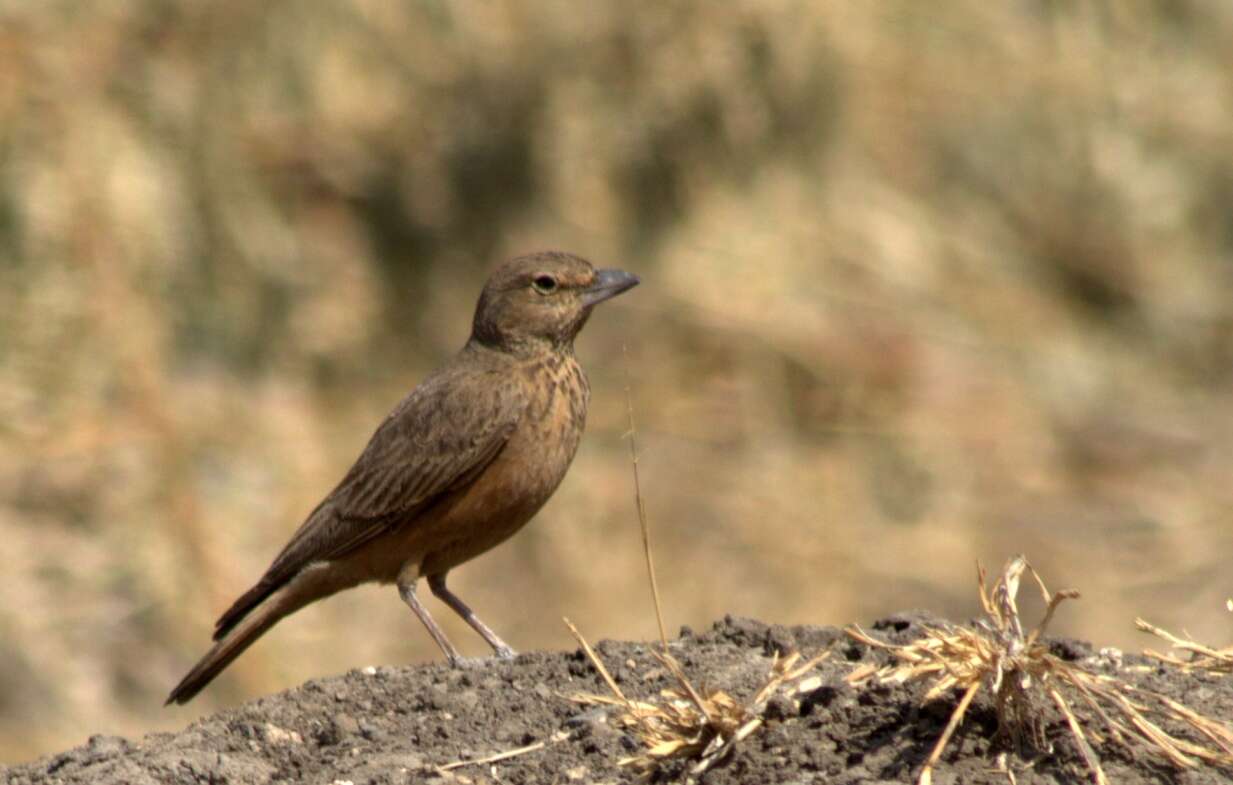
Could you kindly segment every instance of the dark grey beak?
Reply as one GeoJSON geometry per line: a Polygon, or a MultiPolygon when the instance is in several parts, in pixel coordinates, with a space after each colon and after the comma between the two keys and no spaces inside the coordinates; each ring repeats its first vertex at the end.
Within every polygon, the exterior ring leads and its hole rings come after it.
{"type": "Polygon", "coordinates": [[[592,306],[616,296],[637,285],[641,281],[636,275],[617,269],[606,268],[597,270],[596,278],[592,285],[582,292],[582,301],[585,306],[592,306]]]}

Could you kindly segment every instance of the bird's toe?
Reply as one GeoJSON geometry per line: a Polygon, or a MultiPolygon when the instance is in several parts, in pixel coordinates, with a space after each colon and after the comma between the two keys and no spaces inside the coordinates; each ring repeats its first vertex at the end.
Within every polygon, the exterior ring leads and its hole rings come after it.
{"type": "Polygon", "coordinates": [[[493,657],[458,657],[449,661],[453,668],[461,670],[480,670],[487,667],[497,660],[493,657]]]}

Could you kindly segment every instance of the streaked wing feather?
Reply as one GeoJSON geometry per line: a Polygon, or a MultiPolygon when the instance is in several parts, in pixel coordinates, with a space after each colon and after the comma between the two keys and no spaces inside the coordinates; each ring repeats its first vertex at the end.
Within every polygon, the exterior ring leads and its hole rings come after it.
{"type": "Polygon", "coordinates": [[[324,559],[334,559],[343,556],[382,534],[414,514],[445,492],[465,484],[490,463],[505,445],[512,426],[504,432],[485,439],[479,450],[475,450],[464,459],[452,461],[438,461],[434,466],[425,466],[422,474],[410,478],[403,472],[392,471],[380,476],[373,476],[362,487],[368,494],[348,513],[343,513],[343,520],[349,523],[364,522],[368,524],[355,531],[355,535],[348,540],[340,542],[334,550],[324,555],[324,559]],[[408,501],[400,505],[399,499],[408,501]]]}
{"type": "Polygon", "coordinates": [[[446,491],[456,488],[461,478],[471,479],[499,454],[516,425],[524,407],[520,389],[493,373],[483,380],[457,378],[460,374],[447,372],[426,381],[412,392],[377,429],[370,441],[347,475],[295,535],[272,565],[266,577],[276,580],[294,573],[313,561],[338,558],[410,519],[446,491]]]}

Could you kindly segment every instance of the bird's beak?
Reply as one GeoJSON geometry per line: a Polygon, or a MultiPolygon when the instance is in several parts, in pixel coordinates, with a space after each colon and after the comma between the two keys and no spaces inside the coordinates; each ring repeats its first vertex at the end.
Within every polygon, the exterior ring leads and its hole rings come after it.
{"type": "Polygon", "coordinates": [[[595,280],[582,294],[582,301],[585,306],[592,306],[616,296],[637,285],[641,281],[636,275],[617,269],[606,268],[597,270],[595,280]]]}

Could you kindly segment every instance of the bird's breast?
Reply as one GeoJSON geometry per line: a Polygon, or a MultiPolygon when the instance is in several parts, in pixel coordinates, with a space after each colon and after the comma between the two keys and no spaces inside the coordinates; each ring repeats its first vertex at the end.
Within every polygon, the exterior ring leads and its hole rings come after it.
{"type": "Polygon", "coordinates": [[[523,467],[532,481],[527,485],[534,495],[543,494],[540,504],[552,493],[563,478],[578,448],[585,425],[589,395],[589,384],[581,368],[572,355],[555,354],[528,365],[521,371],[527,406],[523,418],[511,438],[502,457],[508,457],[523,467]]]}
{"type": "Polygon", "coordinates": [[[572,355],[554,356],[516,368],[514,382],[520,385],[526,400],[526,409],[501,452],[470,486],[436,511],[433,529],[438,533],[426,554],[423,568],[427,573],[447,569],[488,550],[516,533],[544,505],[563,479],[578,448],[584,428],[590,389],[586,377],[572,355]]]}

